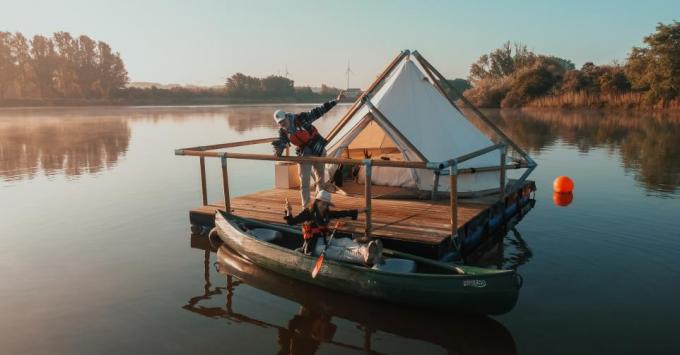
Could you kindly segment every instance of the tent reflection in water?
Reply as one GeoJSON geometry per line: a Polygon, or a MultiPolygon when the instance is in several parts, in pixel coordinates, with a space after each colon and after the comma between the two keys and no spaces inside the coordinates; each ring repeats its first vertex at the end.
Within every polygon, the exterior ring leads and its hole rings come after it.
{"type": "MultiPolygon", "coordinates": [[[[494,144],[483,132],[473,125],[458,107],[442,91],[430,69],[423,65],[416,52],[412,54],[406,52],[391,73],[378,82],[373,94],[368,92],[328,134],[328,157],[360,159],[367,153],[374,159],[382,159],[398,161],[441,162],[489,147],[494,144]]],[[[373,167],[371,181],[373,185],[393,186],[432,192],[436,180],[434,169],[403,169],[388,167],[373,167]]],[[[458,178],[458,193],[476,194],[495,193],[499,190],[500,169],[470,173],[461,173],[458,178]]],[[[456,169],[496,167],[503,158],[501,150],[496,149],[459,164],[456,169]]],[[[438,184],[434,191],[448,191],[448,184],[438,184]]],[[[359,183],[364,183],[363,171],[359,176],[359,183]]],[[[329,166],[330,173],[334,172],[337,166],[329,166]]],[[[504,135],[500,141],[508,141],[504,135]]]]}

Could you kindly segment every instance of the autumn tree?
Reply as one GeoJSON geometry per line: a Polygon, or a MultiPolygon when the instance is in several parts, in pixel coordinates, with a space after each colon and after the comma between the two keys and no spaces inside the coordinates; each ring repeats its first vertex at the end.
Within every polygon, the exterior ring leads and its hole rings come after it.
{"type": "Polygon", "coordinates": [[[62,96],[70,97],[81,95],[77,81],[78,75],[78,71],[76,65],[76,59],[78,52],[78,42],[67,32],[56,32],[53,37],[57,54],[55,73],[55,86],[62,96]]]}
{"type": "Polygon", "coordinates": [[[119,89],[125,86],[128,81],[127,72],[119,53],[113,53],[109,45],[100,41],[97,44],[98,54],[97,58],[98,78],[99,87],[101,96],[105,97],[109,97],[112,90],[119,89]]]}
{"type": "Polygon", "coordinates": [[[14,35],[11,41],[13,55],[15,62],[15,70],[14,74],[15,82],[15,94],[18,98],[29,96],[36,86],[35,73],[31,62],[31,58],[29,41],[22,34],[17,32],[14,35]]]}
{"type": "Polygon", "coordinates": [[[226,79],[226,88],[227,94],[231,95],[235,97],[240,97],[253,96],[261,93],[261,79],[254,77],[249,76],[242,73],[237,73],[226,79]]]}
{"type": "Polygon", "coordinates": [[[73,37],[67,32],[57,32],[51,37],[36,35],[29,41],[20,33],[0,32],[0,100],[10,98],[39,98],[44,99],[56,97],[67,98],[109,98],[112,90],[124,88],[128,81],[127,72],[119,53],[114,53],[107,43],[97,42],[86,36],[73,37]]]}
{"type": "Polygon", "coordinates": [[[88,98],[96,96],[98,87],[96,86],[99,73],[97,66],[97,55],[96,51],[97,47],[96,42],[87,36],[81,35],[77,40],[77,50],[75,56],[75,67],[78,74],[77,77],[77,83],[83,96],[88,98]]]}
{"type": "Polygon", "coordinates": [[[516,107],[521,106],[533,99],[555,91],[568,71],[574,69],[574,64],[569,60],[555,56],[538,54],[528,50],[526,45],[518,44],[511,45],[510,42],[506,42],[499,48],[488,54],[483,55],[471,66],[469,78],[473,87],[465,92],[465,96],[478,105],[490,107],[516,107]]]}
{"type": "Polygon", "coordinates": [[[289,79],[285,77],[279,76],[271,75],[261,80],[261,86],[263,95],[270,97],[282,97],[291,96],[295,93],[294,86],[294,81],[289,79]]]}
{"type": "Polygon", "coordinates": [[[12,36],[10,32],[0,32],[0,100],[4,99],[6,93],[10,86],[14,84],[16,70],[15,65],[15,60],[12,49],[12,42],[11,44],[12,36]]]}
{"type": "Polygon", "coordinates": [[[644,38],[645,47],[633,47],[625,67],[625,72],[630,79],[635,90],[645,91],[648,102],[653,103],[675,99],[680,97],[680,22],[675,21],[671,24],[658,23],[655,32],[644,38]]]}
{"type": "Polygon", "coordinates": [[[476,62],[471,65],[469,77],[471,81],[486,79],[496,79],[511,75],[519,69],[530,65],[535,61],[536,55],[527,49],[527,46],[517,42],[513,45],[508,41],[499,48],[488,54],[482,55],[476,62]]]}
{"type": "Polygon", "coordinates": [[[40,98],[47,98],[53,93],[54,77],[56,66],[56,55],[53,43],[50,39],[40,35],[35,35],[31,41],[31,48],[30,52],[31,56],[31,63],[35,76],[36,83],[39,90],[39,94],[40,98]]]}

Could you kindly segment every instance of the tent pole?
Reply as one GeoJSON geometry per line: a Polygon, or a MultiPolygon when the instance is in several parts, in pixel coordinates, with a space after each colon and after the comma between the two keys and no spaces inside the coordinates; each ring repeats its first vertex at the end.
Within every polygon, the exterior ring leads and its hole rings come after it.
{"type": "Polygon", "coordinates": [[[372,215],[371,208],[371,188],[372,182],[371,178],[372,174],[372,162],[369,158],[364,160],[365,172],[365,206],[366,210],[365,215],[365,233],[366,237],[370,238],[371,236],[372,223],[371,219],[372,215]]]}
{"type": "Polygon", "coordinates": [[[457,236],[458,223],[457,212],[457,179],[458,175],[457,170],[457,166],[453,165],[450,168],[450,174],[449,178],[450,184],[450,206],[451,238],[452,242],[457,236]]]}
{"type": "Polygon", "coordinates": [[[366,95],[363,99],[366,105],[369,107],[369,111],[374,115],[379,126],[384,130],[386,134],[389,134],[387,130],[381,125],[385,125],[389,127],[395,135],[407,145],[408,149],[415,153],[422,162],[427,162],[427,158],[392,124],[378,108],[374,106],[370,100],[370,96],[366,95]]]}
{"type": "Polygon", "coordinates": [[[201,156],[200,159],[200,173],[201,181],[202,201],[204,207],[208,204],[207,197],[207,189],[206,178],[205,161],[205,157],[201,156]]]}
{"type": "Polygon", "coordinates": [[[500,149],[500,181],[499,200],[503,200],[505,196],[506,184],[506,160],[507,148],[508,147],[504,146],[500,149]]]}
{"type": "Polygon", "coordinates": [[[423,63],[421,56],[417,55],[417,51],[413,53],[416,54],[416,59],[425,70],[435,86],[449,102],[454,108],[462,114],[461,110],[458,107],[453,100],[447,93],[441,85],[439,81],[435,75],[434,75],[429,67],[423,63]]]}
{"type": "Polygon", "coordinates": [[[410,54],[410,50],[404,50],[399,53],[385,69],[374,81],[361,95],[355,102],[347,113],[341,118],[339,122],[326,137],[327,142],[331,140],[358,110],[363,105],[363,96],[372,94],[372,93],[377,87],[392,71],[402,59],[410,54]]]}
{"type": "Polygon", "coordinates": [[[504,141],[506,142],[526,160],[530,165],[535,163],[523,149],[522,149],[508,137],[475,106],[457,89],[450,84],[437,69],[432,66],[419,52],[415,51],[413,54],[428,68],[436,75],[439,80],[444,82],[450,91],[452,91],[457,94],[463,103],[469,108],[488,126],[504,141]]]}

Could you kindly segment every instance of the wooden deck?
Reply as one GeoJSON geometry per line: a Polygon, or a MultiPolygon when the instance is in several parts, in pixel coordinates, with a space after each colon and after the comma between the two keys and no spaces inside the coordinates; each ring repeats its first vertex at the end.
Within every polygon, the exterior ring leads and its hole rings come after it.
{"type": "MultiPolygon", "coordinates": [[[[434,257],[440,256],[448,250],[451,238],[450,208],[448,199],[442,201],[391,199],[373,198],[372,203],[372,236],[381,238],[386,247],[405,250],[422,255],[434,257]]],[[[241,196],[231,198],[232,213],[244,217],[271,223],[284,223],[283,216],[285,198],[289,200],[295,214],[301,211],[300,192],[295,189],[279,189],[275,188],[241,196]]],[[[519,201],[518,194],[523,188],[527,187],[534,191],[535,185],[529,181],[521,188],[513,192],[503,201],[498,201],[497,195],[471,200],[459,200],[458,209],[458,234],[464,238],[475,230],[483,229],[487,233],[492,231],[487,225],[496,215],[504,213],[506,207],[519,201]]],[[[224,202],[220,201],[195,208],[190,211],[190,222],[194,225],[213,226],[216,208],[224,210],[224,202]]],[[[355,209],[364,207],[365,199],[361,196],[352,194],[346,195],[335,193],[333,197],[334,209],[355,209]]],[[[347,220],[341,231],[348,233],[363,234],[365,226],[364,214],[360,214],[357,220],[347,220]]],[[[511,216],[503,215],[503,219],[511,216]]]]}
{"type": "MultiPolygon", "coordinates": [[[[440,245],[445,239],[450,238],[449,201],[393,200],[375,199],[372,203],[372,232],[375,237],[434,245],[440,245]]],[[[288,199],[293,207],[294,214],[301,210],[301,205],[299,191],[291,189],[271,189],[243,196],[232,198],[231,203],[233,213],[240,216],[268,222],[283,223],[284,200],[288,199]]],[[[458,210],[459,227],[463,225],[490,206],[483,204],[460,203],[458,210]]],[[[364,204],[363,197],[334,194],[333,201],[336,209],[351,209],[362,208],[364,204]]],[[[225,209],[222,201],[190,210],[192,215],[203,215],[212,218],[217,208],[225,209]]],[[[361,234],[364,230],[364,215],[360,214],[356,221],[348,220],[341,231],[361,234]]]]}

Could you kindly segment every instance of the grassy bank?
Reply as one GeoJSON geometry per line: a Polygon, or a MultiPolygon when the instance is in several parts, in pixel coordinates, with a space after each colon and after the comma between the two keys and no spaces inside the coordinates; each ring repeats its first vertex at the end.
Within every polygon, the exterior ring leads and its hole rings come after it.
{"type": "Polygon", "coordinates": [[[529,108],[548,108],[571,109],[614,109],[637,110],[680,110],[680,100],[661,101],[652,105],[648,104],[645,100],[644,94],[640,93],[600,94],[590,94],[582,92],[575,93],[571,92],[558,95],[541,97],[528,102],[524,107],[529,108]]]}

